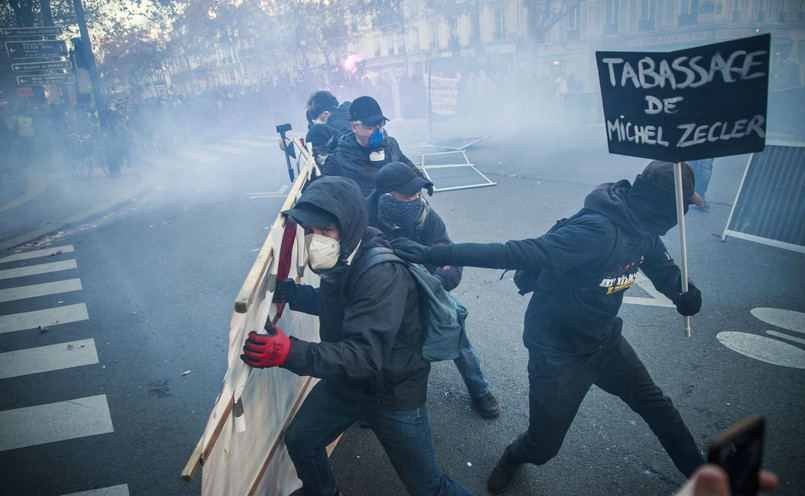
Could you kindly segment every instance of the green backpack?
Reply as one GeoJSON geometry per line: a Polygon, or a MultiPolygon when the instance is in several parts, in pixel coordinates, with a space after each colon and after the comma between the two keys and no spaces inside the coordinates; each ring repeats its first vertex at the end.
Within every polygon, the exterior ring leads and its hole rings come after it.
{"type": "Polygon", "coordinates": [[[385,247],[371,247],[356,261],[350,275],[350,280],[355,281],[369,268],[382,262],[393,262],[405,265],[417,285],[420,298],[420,308],[423,330],[422,358],[431,362],[456,359],[460,349],[470,345],[466,335],[465,320],[468,312],[465,306],[450,293],[443,289],[439,280],[430,273],[424,266],[407,262],[395,255],[392,249],[385,247]]]}

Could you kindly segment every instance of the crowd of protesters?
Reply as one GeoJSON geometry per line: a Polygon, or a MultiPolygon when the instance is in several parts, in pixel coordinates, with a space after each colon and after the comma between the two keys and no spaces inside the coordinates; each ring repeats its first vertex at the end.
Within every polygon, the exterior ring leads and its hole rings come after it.
{"type": "MultiPolygon", "coordinates": [[[[304,130],[307,124],[299,119],[299,107],[314,90],[328,88],[346,102],[362,95],[372,95],[393,119],[423,119],[428,117],[427,74],[398,75],[397,82],[399,105],[394,105],[392,83],[377,72],[365,72],[360,75],[343,71],[323,77],[300,73],[258,86],[209,89],[193,95],[179,93],[157,98],[139,98],[129,95],[108,98],[101,111],[90,103],[68,104],[60,103],[38,104],[29,99],[0,100],[0,138],[9,145],[0,150],[0,165],[4,177],[11,177],[29,167],[49,168],[68,167],[77,140],[86,138],[103,145],[95,147],[112,172],[136,165],[136,157],[152,153],[170,156],[180,147],[195,143],[210,143],[239,136],[273,136],[277,124],[290,122],[295,130],[304,130]]],[[[574,90],[560,78],[543,77],[536,78],[510,71],[488,71],[475,69],[464,72],[437,70],[434,75],[455,79],[458,94],[455,113],[451,116],[436,116],[440,119],[473,120],[489,113],[489,106],[496,106],[493,115],[517,117],[527,111],[531,114],[557,115],[556,108],[565,92],[574,90]],[[524,95],[539,93],[544,95],[512,100],[505,95],[524,95]]]]}

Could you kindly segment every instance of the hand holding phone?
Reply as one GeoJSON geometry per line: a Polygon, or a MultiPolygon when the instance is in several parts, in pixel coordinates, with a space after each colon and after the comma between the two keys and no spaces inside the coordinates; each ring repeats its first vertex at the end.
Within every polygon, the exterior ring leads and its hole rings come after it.
{"type": "Polygon", "coordinates": [[[765,420],[761,415],[753,414],[732,425],[720,433],[710,441],[707,462],[721,466],[728,475],[732,496],[756,496],[759,491],[759,483],[765,427],[765,420]]]}

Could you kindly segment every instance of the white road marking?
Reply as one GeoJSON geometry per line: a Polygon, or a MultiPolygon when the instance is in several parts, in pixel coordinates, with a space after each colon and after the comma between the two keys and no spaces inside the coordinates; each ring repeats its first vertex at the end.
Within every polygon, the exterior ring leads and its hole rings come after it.
{"type": "Polygon", "coordinates": [[[59,254],[59,252],[64,253],[70,253],[75,251],[73,245],[65,245],[63,246],[58,246],[45,249],[21,252],[6,256],[7,257],[0,258],[0,263],[6,263],[16,261],[42,257],[53,256],[59,254]]]}
{"type": "Polygon", "coordinates": [[[44,372],[99,363],[94,339],[87,339],[77,341],[0,353],[0,379],[15,377],[44,372]]]}
{"type": "Polygon", "coordinates": [[[766,333],[770,335],[791,341],[805,346],[805,339],[802,339],[791,336],[775,331],[771,330],[767,330],[766,333]]]}
{"type": "Polygon", "coordinates": [[[80,279],[69,279],[67,280],[10,288],[0,290],[0,302],[5,302],[48,295],[82,290],[80,279]]]}
{"type": "Polygon", "coordinates": [[[267,192],[249,193],[246,195],[250,198],[259,198],[278,197],[282,197],[287,196],[285,192],[286,192],[289,187],[289,184],[283,184],[277,192],[267,192]]]}
{"type": "Polygon", "coordinates": [[[639,277],[635,279],[635,283],[642,289],[651,295],[651,297],[636,297],[624,296],[623,303],[634,304],[650,306],[666,307],[675,308],[675,305],[664,295],[658,291],[656,289],[647,277],[639,277]]]}
{"type": "Polygon", "coordinates": [[[0,411],[0,423],[3,427],[0,431],[0,451],[15,449],[89,436],[114,432],[108,405],[106,395],[93,396],[55,403],[26,407],[12,410],[0,411]]]}
{"type": "Polygon", "coordinates": [[[91,490],[67,494],[62,496],[130,496],[127,484],[122,485],[113,486],[109,487],[91,490]]]}
{"type": "Polygon", "coordinates": [[[754,359],[776,365],[801,369],[805,369],[805,350],[793,345],[774,339],[763,336],[740,332],[728,332],[717,333],[716,337],[723,345],[741,354],[754,359]]]}
{"type": "Polygon", "coordinates": [[[790,310],[775,308],[754,308],[749,312],[755,317],[768,324],[776,326],[794,332],[805,333],[805,313],[790,310]]]}
{"type": "Polygon", "coordinates": [[[78,268],[76,262],[73,258],[69,260],[46,263],[30,266],[7,269],[0,270],[0,280],[21,277],[36,275],[78,268]]]}
{"type": "Polygon", "coordinates": [[[27,312],[0,316],[0,334],[4,333],[36,328],[41,325],[46,327],[54,325],[87,320],[89,317],[85,303],[71,305],[27,312]]]}

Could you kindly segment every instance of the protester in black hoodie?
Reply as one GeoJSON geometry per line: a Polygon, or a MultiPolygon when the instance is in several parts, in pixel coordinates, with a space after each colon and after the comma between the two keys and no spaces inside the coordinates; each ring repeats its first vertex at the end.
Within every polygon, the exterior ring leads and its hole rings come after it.
{"type": "MultiPolygon", "coordinates": [[[[626,180],[600,185],[586,197],[583,209],[558,228],[538,238],[486,244],[464,243],[426,247],[405,239],[392,241],[396,253],[403,258],[423,263],[526,270],[531,276],[533,293],[525,314],[523,340],[529,352],[529,429],[507,447],[486,483],[492,494],[504,492],[512,483],[522,463],[544,464],[556,455],[583,399],[593,384],[622,399],[647,422],[679,470],[687,477],[704,462],[695,442],[677,410],[650,377],[645,367],[621,333],[622,321],[617,315],[625,292],[632,284],[640,268],[657,289],[672,300],[681,314],[688,316],[697,313],[701,306],[701,293],[693,284],[682,294],[680,269],[673,262],[660,238],[677,223],[672,163],[654,161],[649,164],[632,185],[626,180]]],[[[692,169],[683,162],[683,194],[687,202],[701,205],[701,198],[695,194],[692,169]]]]}
{"type": "MultiPolygon", "coordinates": [[[[376,188],[367,198],[367,205],[370,225],[380,230],[390,241],[402,236],[427,245],[451,243],[444,222],[437,212],[422,199],[422,189],[432,190],[433,183],[417,175],[409,166],[401,162],[393,162],[382,167],[375,176],[376,188]]],[[[483,418],[497,418],[500,410],[497,400],[492,393],[482,370],[480,360],[473,346],[468,343],[466,347],[460,348],[458,357],[453,360],[466,386],[474,407],[483,418]]],[[[453,265],[441,266],[426,265],[425,267],[441,284],[446,291],[451,291],[457,287],[461,280],[463,271],[462,267],[453,265]]]]}
{"type": "Polygon", "coordinates": [[[241,358],[252,367],[282,367],[296,374],[320,378],[307,397],[286,431],[285,443],[303,488],[299,494],[331,496],[340,494],[325,450],[344,430],[359,419],[364,421],[376,434],[408,492],[413,495],[471,495],[460,484],[439,470],[436,464],[425,402],[430,364],[421,356],[423,327],[420,318],[418,288],[403,264],[388,262],[373,265],[358,276],[350,277],[351,269],[370,247],[389,245],[381,233],[368,225],[365,200],[356,182],[344,177],[322,177],[310,183],[293,209],[284,212],[304,228],[310,268],[321,277],[320,286],[296,285],[291,278],[278,283],[273,300],[285,299],[292,310],[319,316],[321,343],[309,342],[286,336],[278,327],[273,334],[250,333],[241,358]]]}

